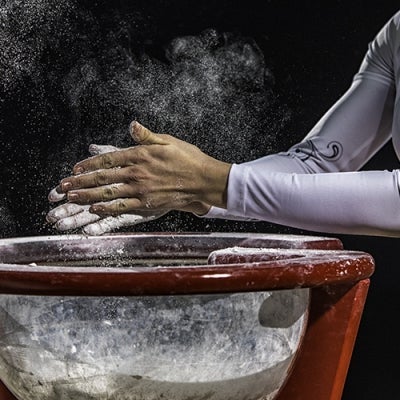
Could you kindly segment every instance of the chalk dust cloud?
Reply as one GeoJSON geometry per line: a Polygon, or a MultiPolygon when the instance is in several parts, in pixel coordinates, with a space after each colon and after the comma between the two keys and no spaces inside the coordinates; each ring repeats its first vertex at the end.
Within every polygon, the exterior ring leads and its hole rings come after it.
{"type": "MultiPolygon", "coordinates": [[[[274,77],[268,66],[268,60],[252,37],[220,30],[204,23],[201,29],[191,32],[187,29],[171,28],[165,38],[161,38],[153,13],[157,2],[115,2],[64,0],[0,0],[0,79],[1,195],[8,221],[15,221],[15,229],[8,230],[17,234],[39,234],[48,230],[44,223],[44,216],[48,210],[47,193],[63,177],[69,174],[73,163],[88,155],[87,148],[92,143],[132,146],[127,129],[130,121],[135,118],[155,132],[169,133],[194,144],[215,157],[231,162],[243,162],[272,152],[276,144],[276,137],[290,118],[290,113],[274,91],[274,77]]],[[[174,212],[162,220],[137,229],[174,230],[218,229],[217,225],[174,212]]],[[[169,10],[161,0],[159,6],[169,10]]]]}

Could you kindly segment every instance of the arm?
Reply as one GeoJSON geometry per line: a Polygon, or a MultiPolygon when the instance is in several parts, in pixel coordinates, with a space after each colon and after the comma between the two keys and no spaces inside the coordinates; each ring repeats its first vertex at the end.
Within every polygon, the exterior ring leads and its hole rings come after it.
{"type": "MultiPolygon", "coordinates": [[[[268,156],[233,168],[229,177],[230,199],[238,199],[237,194],[241,186],[247,184],[241,178],[243,169],[249,168],[267,180],[271,179],[267,174],[271,172],[283,172],[301,174],[309,174],[358,170],[390,139],[395,93],[395,89],[392,58],[398,32],[399,13],[388,22],[370,45],[359,71],[356,75],[350,88],[342,97],[322,118],[305,138],[302,142],[294,146],[287,152],[268,156]]],[[[212,207],[205,217],[220,218],[242,219],[244,206],[235,202],[235,206],[229,207],[228,210],[212,207]]],[[[311,193],[321,196],[322,187],[306,188],[311,193]]],[[[358,176],[354,175],[352,187],[357,188],[358,176]]],[[[341,180],[339,176],[332,184],[341,187],[341,180]]],[[[287,218],[282,218],[279,223],[291,225],[287,218]]],[[[310,204],[306,198],[303,208],[310,204]]],[[[271,193],[264,194],[266,199],[271,193]]],[[[302,177],[298,176],[297,180],[301,181],[302,177]]],[[[250,200],[242,198],[244,202],[250,200]]],[[[265,214],[263,219],[269,218],[265,214]]],[[[252,199],[256,202],[262,200],[252,199]]]]}
{"type": "Polygon", "coordinates": [[[321,120],[305,139],[286,153],[270,156],[244,164],[232,166],[209,157],[193,146],[167,135],[156,135],[138,124],[133,124],[132,135],[141,145],[124,151],[96,157],[78,163],[74,169],[76,176],[63,180],[62,187],[70,200],[82,204],[95,203],[119,198],[112,206],[92,205],[91,211],[100,215],[118,214],[141,209],[174,209],[197,212],[195,206],[209,204],[214,206],[207,215],[211,217],[254,218],[312,230],[347,233],[397,235],[400,230],[400,222],[395,218],[400,212],[400,205],[397,172],[347,172],[358,169],[389,140],[394,100],[394,87],[390,43],[380,39],[388,37],[394,26],[391,22],[376,39],[367,58],[349,90],[321,120]],[[107,171],[88,174],[101,169],[107,171]],[[220,213],[221,208],[228,210],[220,213]]]}
{"type": "MultiPolygon", "coordinates": [[[[231,170],[228,187],[228,198],[236,200],[241,199],[242,204],[231,201],[227,210],[214,207],[204,216],[211,218],[223,218],[240,219],[244,216],[259,219],[261,215],[255,216],[244,213],[246,203],[267,203],[274,192],[270,192],[271,173],[279,172],[284,173],[296,173],[300,189],[304,174],[320,174],[338,172],[358,171],[390,138],[395,92],[393,85],[376,81],[371,78],[356,79],[344,96],[329,110],[311,131],[302,141],[285,152],[267,156],[250,162],[237,165],[231,170]],[[250,170],[259,177],[258,186],[264,185],[265,191],[259,191],[255,192],[248,188],[249,184],[243,177],[250,170]],[[238,197],[237,193],[242,193],[246,190],[249,195],[238,197]],[[258,198],[254,197],[257,192],[258,198]]],[[[313,188],[307,187],[311,194],[322,196],[322,188],[317,185],[313,188]]],[[[274,181],[280,194],[286,198],[285,194],[281,191],[284,187],[288,191],[292,190],[291,185],[282,187],[282,183],[274,181]]],[[[339,175],[337,180],[330,182],[336,185],[339,194],[342,183],[339,175]]],[[[266,212],[261,219],[271,220],[270,215],[266,212]]],[[[354,181],[353,188],[357,187],[357,174],[353,177],[354,181]]],[[[287,218],[281,220],[282,224],[291,225],[287,218]]],[[[307,207],[309,203],[305,198],[303,206],[307,207]]],[[[275,197],[274,201],[278,202],[280,198],[275,197]]]]}
{"type": "Polygon", "coordinates": [[[315,231],[345,234],[360,234],[382,236],[400,236],[400,210],[399,181],[400,171],[371,171],[322,174],[307,174],[269,173],[265,176],[260,176],[253,168],[242,168],[238,174],[233,165],[232,172],[242,182],[241,191],[233,196],[228,191],[228,210],[232,210],[236,213],[258,219],[303,229],[315,231]],[[262,203],[253,200],[259,198],[263,199],[262,203]]]}

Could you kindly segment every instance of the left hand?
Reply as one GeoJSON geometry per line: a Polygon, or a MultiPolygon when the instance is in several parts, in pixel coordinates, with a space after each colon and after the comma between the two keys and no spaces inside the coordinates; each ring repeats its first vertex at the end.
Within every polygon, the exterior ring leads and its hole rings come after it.
{"type": "MultiPolygon", "coordinates": [[[[123,214],[115,217],[111,216],[103,218],[88,211],[90,206],[71,203],[67,202],[56,207],[48,212],[46,219],[56,229],[62,232],[82,228],[83,233],[89,235],[99,235],[120,229],[121,227],[133,226],[137,224],[147,222],[158,218],[165,214],[165,212],[153,213],[146,212],[138,214],[123,214]]],[[[113,151],[119,151],[120,149],[113,146],[105,145],[98,145],[94,144],[89,147],[89,151],[91,155],[104,154],[113,151]]],[[[66,199],[66,195],[61,190],[59,186],[51,190],[48,197],[50,202],[55,203],[66,199]]]]}
{"type": "Polygon", "coordinates": [[[53,209],[47,214],[46,218],[49,223],[53,224],[54,228],[60,231],[66,231],[81,228],[83,233],[89,235],[100,235],[114,231],[124,227],[132,226],[159,218],[166,213],[164,212],[157,213],[153,212],[144,212],[136,214],[124,214],[116,216],[111,216],[103,218],[93,213],[89,212],[89,206],[85,205],[80,205],[72,203],[65,203],[53,209]]]}
{"type": "Polygon", "coordinates": [[[68,201],[82,205],[91,205],[88,211],[103,216],[142,212],[165,212],[169,210],[191,211],[200,214],[206,213],[211,205],[226,207],[226,187],[230,168],[230,164],[219,161],[203,153],[195,146],[168,135],[154,133],[135,121],[131,125],[131,136],[141,145],[92,157],[77,163],[73,170],[75,175],[62,180],[60,185],[62,192],[67,194],[68,201]]]}

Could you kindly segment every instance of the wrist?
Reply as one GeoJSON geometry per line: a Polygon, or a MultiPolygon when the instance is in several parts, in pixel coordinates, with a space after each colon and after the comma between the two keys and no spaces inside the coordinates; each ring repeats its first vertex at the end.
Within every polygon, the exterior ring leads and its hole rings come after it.
{"type": "MultiPolygon", "coordinates": [[[[211,158],[204,163],[203,174],[203,186],[201,192],[201,203],[222,208],[227,208],[227,190],[229,174],[232,164],[231,164],[211,158]]],[[[207,211],[210,207],[209,205],[207,211]]]]}

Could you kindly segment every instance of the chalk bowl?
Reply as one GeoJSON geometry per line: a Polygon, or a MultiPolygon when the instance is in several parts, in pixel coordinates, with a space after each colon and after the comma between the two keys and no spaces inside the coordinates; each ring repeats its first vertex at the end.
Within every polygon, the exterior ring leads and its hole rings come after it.
{"type": "MultiPolygon", "coordinates": [[[[118,234],[94,238],[77,235],[4,239],[0,244],[0,379],[19,400],[79,399],[114,400],[239,400],[274,399],[289,375],[306,328],[309,305],[309,288],[260,290],[260,277],[254,275],[251,263],[225,263],[230,250],[219,250],[234,246],[233,254],[247,253],[236,246],[251,246],[252,239],[263,245],[290,248],[315,246],[319,239],[310,237],[305,242],[299,237],[249,234],[118,234]]],[[[283,259],[285,263],[298,253],[288,250],[278,257],[275,249],[270,259],[283,259]]]]}

